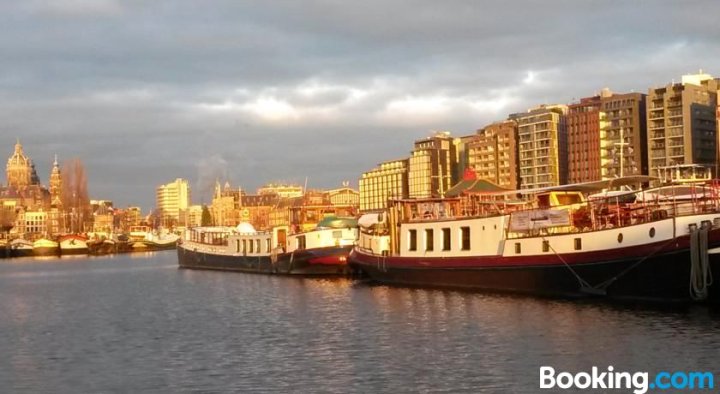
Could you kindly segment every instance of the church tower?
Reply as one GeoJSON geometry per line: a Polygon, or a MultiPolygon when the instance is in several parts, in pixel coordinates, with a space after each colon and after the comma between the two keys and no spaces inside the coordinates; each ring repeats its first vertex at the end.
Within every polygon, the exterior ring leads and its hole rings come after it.
{"type": "Polygon", "coordinates": [[[31,160],[24,154],[22,146],[18,138],[13,155],[8,160],[6,169],[7,183],[7,187],[18,189],[24,188],[30,185],[33,181],[33,168],[31,160]]]}
{"type": "Polygon", "coordinates": [[[62,178],[59,166],[57,159],[57,155],[55,155],[55,158],[49,181],[49,188],[51,205],[58,207],[62,206],[61,194],[62,192],[62,178]]]}

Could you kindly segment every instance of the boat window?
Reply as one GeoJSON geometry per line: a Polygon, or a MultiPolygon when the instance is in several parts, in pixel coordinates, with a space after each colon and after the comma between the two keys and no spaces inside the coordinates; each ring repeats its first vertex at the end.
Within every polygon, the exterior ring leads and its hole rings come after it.
{"type": "Polygon", "coordinates": [[[444,228],[442,229],[443,237],[443,245],[442,249],[443,251],[447,251],[451,250],[451,232],[450,228],[444,228]]]}
{"type": "Polygon", "coordinates": [[[521,243],[517,242],[515,244],[515,252],[516,254],[520,254],[521,252],[521,243]]]}
{"type": "Polygon", "coordinates": [[[252,239],[250,240],[249,241],[249,253],[254,253],[254,243],[252,239]]]}
{"type": "Polygon", "coordinates": [[[537,197],[538,207],[542,209],[549,208],[550,206],[550,195],[548,194],[538,194],[537,197]]]}
{"type": "Polygon", "coordinates": [[[240,253],[240,240],[236,240],[236,253],[240,253]]]}
{"type": "Polygon", "coordinates": [[[582,239],[580,238],[575,238],[574,241],[574,249],[577,250],[581,250],[582,248],[582,239]]]}
{"type": "Polygon", "coordinates": [[[408,250],[411,251],[416,251],[417,249],[417,231],[414,229],[412,229],[408,231],[409,235],[409,243],[408,250]]]}
{"type": "Polygon", "coordinates": [[[305,235],[302,235],[297,237],[297,248],[300,249],[305,249],[306,247],[306,240],[305,235]]]}
{"type": "Polygon", "coordinates": [[[545,252],[549,252],[550,248],[549,241],[547,240],[543,240],[542,245],[542,251],[545,252]]]}
{"type": "Polygon", "coordinates": [[[269,239],[266,239],[266,251],[267,253],[271,253],[271,247],[272,247],[271,243],[271,239],[267,238],[269,239]]]}
{"type": "Polygon", "coordinates": [[[243,239],[242,242],[242,253],[245,254],[247,253],[247,240],[243,239]]]}
{"type": "Polygon", "coordinates": [[[581,203],[583,202],[582,199],[581,195],[576,193],[566,193],[568,194],[562,193],[555,194],[559,204],[560,205],[569,205],[581,203]]]}
{"type": "Polygon", "coordinates": [[[426,251],[433,251],[434,249],[434,238],[433,229],[426,229],[425,232],[426,247],[426,251]]]}
{"type": "Polygon", "coordinates": [[[470,229],[470,227],[465,226],[460,228],[461,232],[461,250],[470,250],[471,246],[470,229]]]}
{"type": "Polygon", "coordinates": [[[256,239],[255,242],[256,246],[255,251],[256,249],[256,253],[261,253],[260,240],[261,239],[256,239]]]}
{"type": "Polygon", "coordinates": [[[655,236],[656,232],[655,228],[653,226],[649,231],[649,235],[652,239],[655,236]]]}
{"type": "Polygon", "coordinates": [[[618,243],[622,243],[623,239],[623,234],[621,233],[619,233],[617,239],[618,243]]]}
{"type": "Polygon", "coordinates": [[[336,230],[332,232],[332,235],[333,239],[342,239],[342,230],[336,230]]]}

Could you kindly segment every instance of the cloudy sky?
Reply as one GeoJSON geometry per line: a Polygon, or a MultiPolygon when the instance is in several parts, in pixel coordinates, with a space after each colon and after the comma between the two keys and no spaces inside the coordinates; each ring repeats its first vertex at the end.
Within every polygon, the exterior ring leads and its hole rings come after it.
{"type": "Polygon", "coordinates": [[[7,0],[0,3],[0,157],[10,156],[17,136],[35,162],[44,184],[55,152],[63,159],[81,157],[87,167],[92,198],[114,199],[116,206],[139,205],[148,210],[154,205],[154,187],[181,177],[191,180],[195,202],[208,201],[206,191],[218,176],[252,191],[267,181],[287,181],[322,188],[336,187],[345,179],[356,185],[359,175],[382,161],[407,156],[413,140],[430,135],[433,130],[449,130],[456,136],[469,134],[488,123],[542,103],[568,103],[608,87],[617,92],[640,91],[669,83],[699,69],[720,77],[720,3],[716,1],[613,1],[375,0],[273,1],[7,0]]]}

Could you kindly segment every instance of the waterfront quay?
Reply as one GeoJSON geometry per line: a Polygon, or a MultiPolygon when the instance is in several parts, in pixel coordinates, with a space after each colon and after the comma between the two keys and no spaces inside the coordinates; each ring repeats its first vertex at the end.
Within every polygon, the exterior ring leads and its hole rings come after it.
{"type": "Polygon", "coordinates": [[[720,313],[704,306],[661,308],[450,291],[376,286],[346,279],[310,279],[212,271],[178,270],[175,252],[164,252],[103,256],[0,260],[0,386],[3,392],[239,392],[360,393],[375,392],[538,393],[538,368],[551,365],[557,371],[589,371],[594,365],[605,371],[610,364],[618,371],[720,370],[716,349],[720,348],[720,313]]]}

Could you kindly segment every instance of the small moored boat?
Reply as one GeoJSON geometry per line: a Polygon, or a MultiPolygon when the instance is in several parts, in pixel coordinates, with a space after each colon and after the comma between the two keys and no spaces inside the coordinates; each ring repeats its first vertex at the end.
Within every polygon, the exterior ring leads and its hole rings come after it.
{"type": "Polygon", "coordinates": [[[318,276],[347,274],[347,257],[357,238],[357,221],[351,218],[333,218],[319,224],[315,229],[295,234],[288,234],[289,230],[287,226],[274,227],[272,231],[258,232],[248,223],[242,223],[237,227],[201,227],[188,230],[178,246],[179,267],[184,268],[227,270],[271,274],[318,276]]]}
{"type": "Polygon", "coordinates": [[[77,234],[67,234],[69,235],[64,235],[59,238],[60,251],[61,255],[66,255],[87,254],[89,251],[87,242],[89,242],[87,238],[81,235],[77,234]]]}
{"type": "Polygon", "coordinates": [[[38,256],[48,256],[59,255],[60,251],[60,247],[58,242],[45,238],[41,238],[33,242],[33,255],[38,256]]]}

